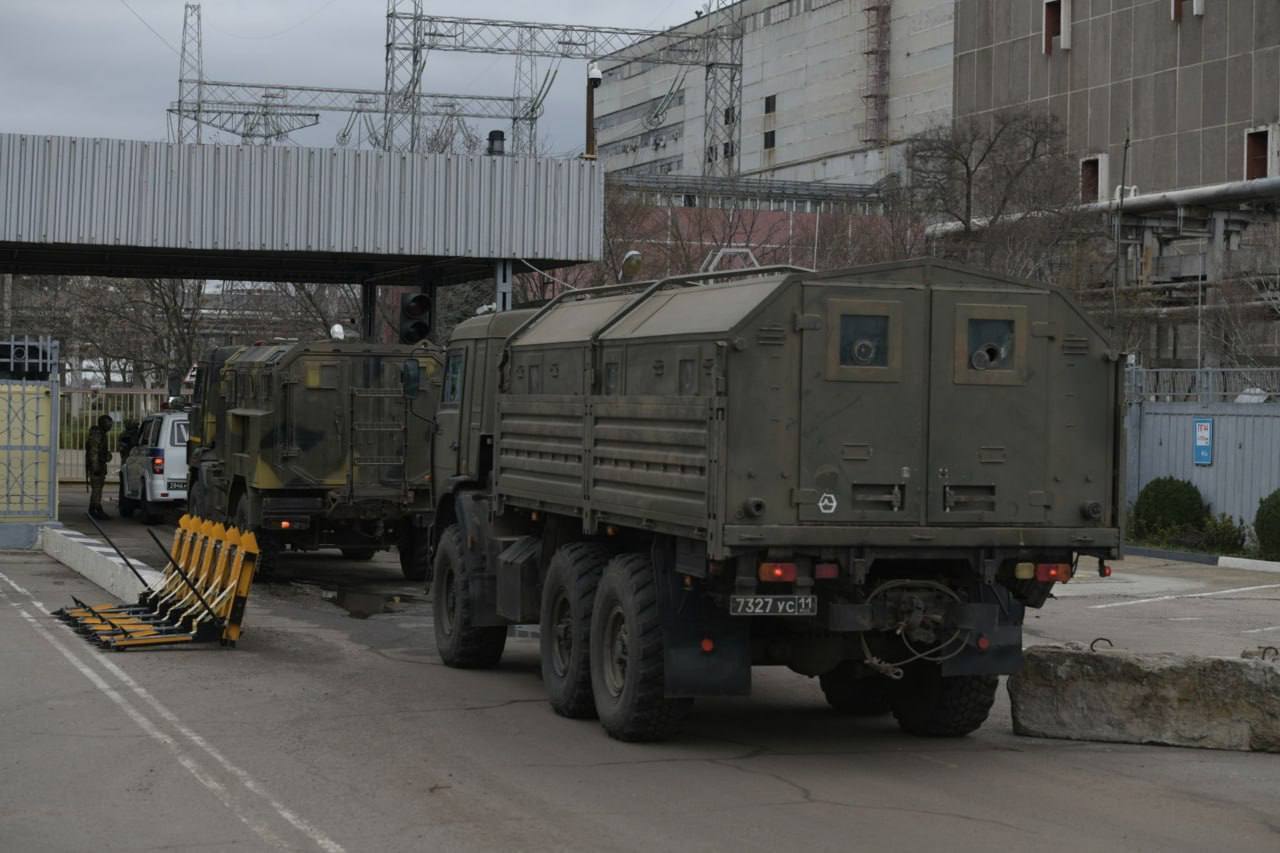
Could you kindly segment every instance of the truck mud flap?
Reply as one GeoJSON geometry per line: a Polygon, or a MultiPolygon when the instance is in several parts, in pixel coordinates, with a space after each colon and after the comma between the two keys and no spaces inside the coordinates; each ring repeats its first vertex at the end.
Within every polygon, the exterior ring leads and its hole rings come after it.
{"type": "Polygon", "coordinates": [[[660,601],[663,617],[665,682],[665,693],[670,698],[734,695],[749,695],[751,688],[751,654],[749,628],[750,620],[732,618],[725,608],[719,607],[698,589],[685,588],[683,578],[668,565],[657,570],[660,601]]]}

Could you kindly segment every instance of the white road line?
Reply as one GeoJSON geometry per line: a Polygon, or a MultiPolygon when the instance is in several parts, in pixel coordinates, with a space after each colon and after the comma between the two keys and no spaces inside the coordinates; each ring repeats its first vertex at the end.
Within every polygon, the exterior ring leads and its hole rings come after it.
{"type": "Polygon", "coordinates": [[[1246,630],[1241,633],[1250,634],[1261,633],[1275,631],[1280,631],[1280,625],[1272,626],[1246,630]]]}
{"type": "MultiPolygon", "coordinates": [[[[275,799],[260,783],[244,770],[231,762],[200,735],[182,723],[178,716],[164,705],[113,662],[101,658],[97,661],[150,706],[185,737],[205,752],[227,771],[237,778],[246,789],[265,800],[278,815],[328,853],[345,853],[345,849],[315,826],[275,799]]],[[[83,672],[108,692],[115,693],[99,676],[63,647],[37,622],[24,612],[20,610],[36,629],[83,672]]],[[[31,594],[14,583],[1,571],[0,578],[31,599],[31,594]]],[[[168,736],[157,730],[157,734],[167,739],[176,753],[181,754],[168,736]]],[[[123,705],[132,708],[123,697],[115,694],[123,705]]],[[[257,831],[258,830],[237,812],[237,816],[257,831]]],[[[152,725],[149,719],[141,717],[148,725],[152,725]]],[[[233,805],[224,801],[235,812],[233,805]]]]}
{"type": "MultiPolygon", "coordinates": [[[[115,690],[100,676],[61,643],[33,617],[16,602],[10,602],[29,624],[101,692],[105,695],[132,719],[145,733],[169,749],[180,764],[198,781],[208,789],[240,820],[264,840],[274,847],[285,850],[292,849],[285,841],[260,822],[239,809],[226,787],[216,780],[194,759],[183,751],[177,743],[115,690]]],[[[17,586],[0,574],[12,586],[17,586]]],[[[9,597],[0,591],[0,597],[9,597]]]]}
{"type": "Polygon", "coordinates": [[[1161,596],[1152,598],[1129,600],[1096,605],[1092,605],[1090,609],[1102,609],[1181,599],[1209,597],[1241,592],[1280,588],[1280,584],[1261,585],[1212,591],[1192,594],[1182,594],[1161,596]]]}

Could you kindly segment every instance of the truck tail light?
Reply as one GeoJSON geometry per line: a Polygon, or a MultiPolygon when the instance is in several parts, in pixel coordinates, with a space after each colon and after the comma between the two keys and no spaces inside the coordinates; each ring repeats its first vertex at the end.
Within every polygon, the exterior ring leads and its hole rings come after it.
{"type": "Polygon", "coordinates": [[[839,565],[836,563],[819,563],[814,566],[814,575],[815,579],[836,579],[839,575],[839,565]]]}
{"type": "Polygon", "coordinates": [[[1036,566],[1036,580],[1040,582],[1055,582],[1064,583],[1070,580],[1071,576],[1071,565],[1066,563],[1048,564],[1050,563],[1043,563],[1036,566]]]}
{"type": "Polygon", "coordinates": [[[766,562],[760,564],[758,574],[759,579],[764,582],[795,582],[797,575],[797,567],[795,563],[781,562],[766,562]]]}

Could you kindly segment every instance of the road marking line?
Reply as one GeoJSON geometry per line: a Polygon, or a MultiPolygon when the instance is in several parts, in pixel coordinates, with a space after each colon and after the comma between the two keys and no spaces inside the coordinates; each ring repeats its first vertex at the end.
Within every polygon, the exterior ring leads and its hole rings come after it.
{"type": "Polygon", "coordinates": [[[1275,631],[1280,631],[1280,625],[1272,626],[1246,630],[1241,633],[1247,634],[1251,634],[1275,631]]]}
{"type": "Polygon", "coordinates": [[[1244,587],[1189,594],[1166,595],[1152,598],[1131,600],[1096,605],[1092,605],[1090,609],[1102,609],[1181,599],[1209,597],[1234,593],[1279,588],[1280,584],[1263,585],[1244,587]]]}
{"type": "MultiPolygon", "coordinates": [[[[178,716],[170,710],[114,663],[104,659],[97,659],[99,663],[148,704],[185,737],[204,751],[228,772],[237,778],[245,788],[266,801],[278,815],[328,853],[345,853],[345,848],[274,798],[260,783],[244,770],[231,762],[201,736],[183,724],[178,716]]],[[[42,626],[24,611],[18,610],[25,618],[97,686],[130,711],[130,715],[140,714],[144,730],[153,724],[108,685],[101,678],[67,650],[42,626]]],[[[0,578],[34,601],[30,593],[14,583],[1,571],[0,578]]],[[[181,760],[182,754],[169,736],[156,729],[156,734],[165,739],[181,760]]],[[[253,829],[259,830],[224,799],[225,804],[253,829]]],[[[278,836],[274,836],[279,846],[285,846],[278,836]]]]}
{"type": "MultiPolygon", "coordinates": [[[[148,735],[169,749],[180,764],[198,781],[208,789],[240,820],[264,840],[274,847],[285,850],[291,849],[287,843],[267,827],[240,810],[226,787],[215,779],[194,759],[184,752],[174,739],[160,729],[100,676],[62,644],[30,614],[15,602],[10,602],[27,622],[102,693],[114,703],[148,735]]],[[[16,586],[4,575],[0,574],[12,586],[16,586]]],[[[0,591],[0,597],[9,597],[0,591]]]]}

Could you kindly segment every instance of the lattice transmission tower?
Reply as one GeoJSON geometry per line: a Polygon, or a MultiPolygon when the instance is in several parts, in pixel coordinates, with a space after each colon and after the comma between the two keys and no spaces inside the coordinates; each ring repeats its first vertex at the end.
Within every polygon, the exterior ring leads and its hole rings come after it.
{"type": "Polygon", "coordinates": [[[176,115],[175,141],[182,143],[198,143],[202,141],[202,125],[198,117],[202,99],[203,63],[201,11],[200,4],[188,3],[184,5],[184,18],[180,57],[178,101],[180,108],[176,115]]]}
{"type": "Polygon", "coordinates": [[[418,151],[422,134],[422,115],[415,109],[406,109],[417,102],[427,54],[422,0],[387,0],[385,75],[386,108],[381,146],[392,151],[418,151]]]}
{"type": "Polygon", "coordinates": [[[719,35],[708,43],[709,53],[707,58],[704,91],[704,175],[708,177],[732,177],[738,174],[741,144],[742,72],[744,21],[744,3],[739,0],[708,0],[706,10],[713,32],[719,35]]]}

